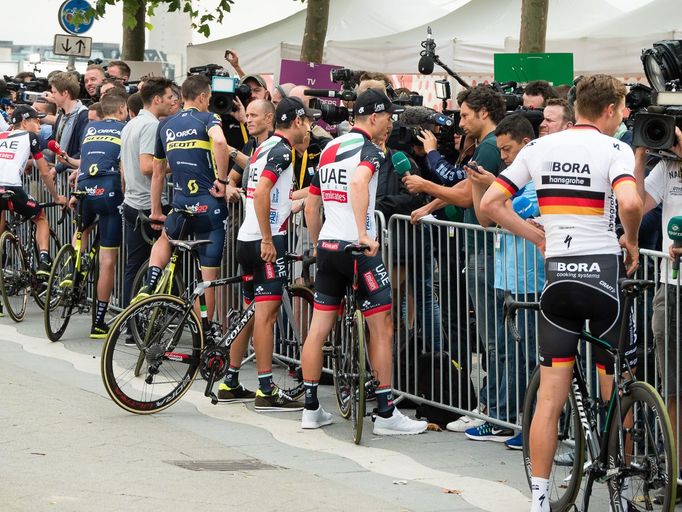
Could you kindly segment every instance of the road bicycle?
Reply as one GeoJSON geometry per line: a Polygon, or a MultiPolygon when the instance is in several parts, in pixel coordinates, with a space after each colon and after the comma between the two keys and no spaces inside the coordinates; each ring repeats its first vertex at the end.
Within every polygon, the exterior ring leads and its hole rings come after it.
{"type": "MultiPolygon", "coordinates": [[[[39,308],[44,309],[47,286],[45,278],[37,275],[37,270],[40,250],[36,240],[36,225],[28,219],[9,210],[9,216],[6,222],[5,230],[0,237],[0,260],[2,267],[0,274],[0,292],[6,310],[12,320],[19,322],[24,319],[29,295],[33,297],[39,308]]],[[[59,251],[61,244],[54,231],[50,227],[49,234],[49,254],[54,255],[59,251]]],[[[0,189],[0,198],[9,202],[14,195],[13,191],[0,189]]],[[[60,205],[57,202],[39,203],[43,209],[60,205]]],[[[62,216],[59,225],[64,220],[62,216]]]]}
{"type": "MultiPolygon", "coordinates": [[[[576,357],[569,394],[558,423],[557,447],[550,479],[550,505],[553,512],[576,510],[587,512],[594,482],[607,483],[610,510],[628,512],[643,510],[673,510],[677,484],[677,459],[672,430],[666,407],[659,393],[650,384],[637,380],[629,362],[625,359],[625,374],[621,356],[629,330],[629,315],[625,314],[621,326],[619,346],[613,349],[609,343],[583,330],[579,338],[601,348],[612,357],[614,372],[614,388],[606,404],[588,392],[580,357],[576,357]],[[580,510],[574,506],[584,478],[585,480],[580,510]]],[[[529,446],[530,428],[540,382],[539,366],[532,374],[526,393],[522,426],[524,467],[530,485],[532,471],[529,446]]],[[[618,284],[625,295],[624,311],[629,311],[634,298],[642,294],[645,289],[655,286],[654,281],[627,279],[621,279],[618,284]]],[[[516,309],[540,310],[538,302],[516,302],[506,293],[504,309],[510,331],[518,342],[521,337],[514,323],[516,309]]]]}
{"type": "MultiPolygon", "coordinates": [[[[138,300],[116,318],[102,351],[101,366],[102,378],[108,394],[118,406],[132,413],[149,414],[161,411],[176,403],[188,391],[199,374],[207,382],[203,393],[215,404],[219,401],[213,391],[214,384],[224,377],[229,367],[229,348],[255,314],[255,301],[241,312],[229,311],[226,318],[228,326],[224,334],[217,333],[210,325],[206,308],[205,291],[210,288],[239,285],[253,278],[245,274],[205,282],[198,282],[189,296],[154,295],[138,300]],[[142,335],[133,345],[124,344],[131,325],[137,325],[142,335]],[[199,317],[194,306],[198,300],[199,317]],[[143,365],[137,369],[141,358],[143,365]]],[[[295,311],[312,310],[313,292],[304,287],[287,283],[284,288],[282,300],[283,313],[278,320],[279,333],[290,333],[290,337],[279,342],[296,347],[296,371],[286,370],[294,376],[291,386],[277,385],[283,392],[294,398],[302,396],[304,388],[300,373],[300,350],[303,340],[295,311]]],[[[207,240],[184,241],[171,239],[171,244],[183,252],[189,253],[198,266],[197,246],[211,242],[207,240]]],[[[285,258],[288,262],[302,260],[301,256],[288,254],[285,258]]]]}
{"type": "Polygon", "coordinates": [[[83,211],[84,203],[83,199],[88,193],[84,191],[74,191],[70,194],[78,199],[74,221],[76,225],[75,246],[68,243],[63,245],[53,262],[52,269],[48,280],[45,300],[46,306],[44,310],[44,323],[47,336],[53,342],[58,341],[63,335],[73,314],[90,314],[93,324],[96,311],[96,289],[99,273],[99,251],[100,245],[98,228],[95,222],[94,228],[95,234],[89,251],[85,252],[83,246],[83,231],[88,226],[83,226],[83,211]]]}

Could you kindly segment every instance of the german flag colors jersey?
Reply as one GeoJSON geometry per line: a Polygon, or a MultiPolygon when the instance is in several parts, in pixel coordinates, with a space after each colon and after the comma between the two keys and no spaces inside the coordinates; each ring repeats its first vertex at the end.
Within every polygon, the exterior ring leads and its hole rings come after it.
{"type": "Polygon", "coordinates": [[[510,197],[531,180],[535,182],[542,223],[546,231],[546,258],[599,254],[620,254],[621,250],[615,233],[616,209],[615,188],[627,182],[634,183],[634,156],[630,147],[621,141],[600,133],[595,127],[579,125],[573,128],[532,141],[521,150],[510,167],[501,173],[494,185],[510,197]]]}
{"type": "Polygon", "coordinates": [[[106,119],[101,121],[94,121],[88,124],[85,131],[85,136],[82,142],[80,171],[78,177],[78,182],[111,176],[120,176],[120,164],[121,132],[125,124],[114,119],[106,119]]]}
{"type": "Polygon", "coordinates": [[[291,212],[291,197],[293,186],[293,176],[292,147],[287,139],[280,135],[276,134],[259,145],[250,158],[249,163],[249,175],[247,185],[245,216],[237,237],[241,241],[250,241],[261,240],[262,236],[256,215],[253,196],[260,179],[269,179],[273,184],[270,194],[270,203],[269,222],[272,236],[287,234],[287,222],[291,212]]]}
{"type": "Polygon", "coordinates": [[[216,172],[211,142],[208,132],[214,126],[221,126],[221,121],[219,116],[211,112],[200,112],[195,108],[183,110],[161,122],[158,127],[156,147],[154,157],[159,160],[167,159],[172,173],[172,179],[174,186],[174,206],[177,201],[182,202],[193,197],[209,194],[209,190],[214,187],[216,172]]]}
{"type": "Polygon", "coordinates": [[[20,130],[0,132],[0,185],[22,187],[22,178],[26,164],[31,156],[35,159],[43,158],[40,148],[38,136],[31,132],[20,130]]]}
{"type": "Polygon", "coordinates": [[[373,172],[369,185],[369,200],[366,218],[366,228],[368,236],[375,239],[377,235],[374,218],[379,168],[386,158],[380,147],[375,145],[364,131],[354,128],[350,132],[331,141],[322,152],[319,162],[319,169],[310,186],[309,193],[321,196],[324,207],[325,220],[319,235],[319,240],[337,240],[351,242],[357,242],[359,238],[351,203],[350,181],[357,168],[362,165],[367,167],[373,172]]]}

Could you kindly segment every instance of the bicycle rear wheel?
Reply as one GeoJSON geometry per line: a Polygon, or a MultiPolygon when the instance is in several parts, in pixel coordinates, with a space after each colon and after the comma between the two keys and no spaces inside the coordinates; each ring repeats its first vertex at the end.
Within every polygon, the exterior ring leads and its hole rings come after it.
{"type": "MultiPolygon", "coordinates": [[[[571,392],[566,401],[557,426],[557,444],[551,473],[549,478],[550,500],[550,507],[553,512],[561,512],[573,510],[573,504],[579,492],[583,474],[583,465],[585,457],[585,444],[582,427],[574,397],[571,392]]],[[[524,402],[522,425],[523,453],[524,467],[530,489],[532,472],[529,443],[530,437],[530,428],[537,401],[537,396],[540,383],[540,366],[537,366],[532,374],[528,385],[524,402]]]]}
{"type": "Polygon", "coordinates": [[[365,321],[360,310],[356,310],[353,323],[353,330],[351,357],[352,378],[353,380],[351,404],[351,418],[353,425],[353,440],[356,444],[360,444],[362,436],[365,415],[366,413],[366,350],[365,321]]]}
{"type": "Polygon", "coordinates": [[[74,247],[70,244],[65,244],[60,250],[53,262],[52,269],[48,281],[45,299],[44,320],[46,333],[49,339],[54,342],[60,339],[64,333],[68,325],[74,305],[74,294],[78,283],[76,269],[76,253],[74,247]]]}
{"type": "Polygon", "coordinates": [[[624,509],[631,511],[657,510],[670,511],[674,509],[677,484],[677,462],[673,434],[666,407],[661,397],[652,386],[647,383],[638,381],[630,385],[627,392],[621,399],[621,412],[623,424],[623,444],[621,448],[619,422],[614,417],[609,430],[608,459],[611,463],[610,468],[620,468],[619,474],[608,482],[610,496],[612,501],[620,497],[624,509]],[[623,473],[629,474],[629,478],[623,479],[623,473]],[[626,423],[626,418],[631,419],[630,424],[626,423]]]}
{"type": "Polygon", "coordinates": [[[103,347],[101,365],[102,378],[108,394],[117,405],[129,412],[140,414],[150,414],[166,409],[179,400],[189,390],[197,375],[203,346],[201,323],[190,304],[180,298],[166,295],[143,298],[129,307],[117,318],[103,347]],[[143,327],[143,344],[125,345],[130,323],[143,327]],[[135,370],[140,359],[143,363],[141,372],[138,377],[135,370]]]}
{"type": "Polygon", "coordinates": [[[351,414],[351,401],[353,380],[349,377],[352,376],[350,351],[349,349],[352,330],[345,324],[345,315],[337,321],[336,326],[332,333],[333,334],[332,341],[331,358],[334,386],[338,409],[342,417],[348,419],[351,414]]]}
{"type": "Polygon", "coordinates": [[[19,241],[13,233],[6,231],[0,237],[0,260],[2,264],[0,275],[0,289],[5,307],[10,317],[16,322],[20,322],[24,318],[30,290],[31,279],[23,257],[19,241]]]}
{"type": "MultiPolygon", "coordinates": [[[[32,254],[29,259],[30,264],[31,282],[31,294],[40,309],[44,311],[47,289],[47,279],[38,279],[36,273],[39,260],[39,254],[40,250],[36,242],[32,242],[32,254]]],[[[50,228],[49,235],[49,254],[56,256],[61,248],[61,243],[54,232],[50,228]]]]}

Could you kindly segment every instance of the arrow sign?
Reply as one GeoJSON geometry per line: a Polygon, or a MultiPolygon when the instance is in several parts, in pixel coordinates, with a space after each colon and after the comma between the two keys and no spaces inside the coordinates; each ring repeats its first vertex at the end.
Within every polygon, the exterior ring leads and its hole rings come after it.
{"type": "Polygon", "coordinates": [[[62,34],[55,34],[54,40],[53,53],[56,55],[60,55],[77,57],[88,58],[91,54],[92,38],[86,37],[62,34]]]}

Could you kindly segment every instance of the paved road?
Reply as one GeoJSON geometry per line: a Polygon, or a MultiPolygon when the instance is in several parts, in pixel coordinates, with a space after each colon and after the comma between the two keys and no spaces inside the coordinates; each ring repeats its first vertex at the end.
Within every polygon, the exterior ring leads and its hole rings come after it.
{"type": "MultiPolygon", "coordinates": [[[[211,405],[203,395],[199,381],[180,403],[154,416],[136,416],[117,408],[105,393],[99,372],[101,342],[87,339],[86,317],[73,319],[63,342],[51,343],[43,335],[42,314],[33,306],[22,325],[5,318],[0,323],[0,511],[138,511],[161,507],[164,511],[187,510],[223,511],[238,508],[247,511],[287,510],[466,511],[528,511],[529,499],[519,452],[513,452],[496,443],[474,443],[460,434],[430,432],[417,436],[386,438],[372,436],[369,420],[362,447],[350,443],[350,425],[338,416],[332,426],[312,432],[299,429],[299,413],[255,413],[251,406],[240,404],[211,405]],[[177,465],[203,465],[200,472],[177,465]]],[[[327,410],[336,411],[330,387],[321,388],[321,401],[327,410]]],[[[247,365],[242,373],[245,384],[255,386],[254,365],[247,365]]]]}

